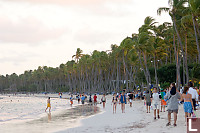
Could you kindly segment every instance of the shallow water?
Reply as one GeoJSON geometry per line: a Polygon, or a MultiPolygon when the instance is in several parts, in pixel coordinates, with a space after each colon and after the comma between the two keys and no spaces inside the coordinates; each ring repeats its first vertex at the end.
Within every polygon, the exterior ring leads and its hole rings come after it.
{"type": "MultiPolygon", "coordinates": [[[[56,99],[51,99],[51,105],[53,106],[52,111],[51,113],[43,113],[46,106],[46,98],[26,97],[3,97],[3,99],[0,99],[0,107],[4,108],[0,110],[0,126],[1,132],[9,133],[16,132],[22,133],[26,132],[35,133],[54,132],[73,127],[79,126],[79,120],[88,116],[94,115],[95,114],[99,112],[99,108],[88,105],[81,106],[75,106],[71,108],[69,104],[67,106],[66,103],[66,99],[62,99],[54,98],[56,99]],[[12,98],[12,102],[10,101],[12,98]],[[19,104],[18,102],[19,99],[19,104]]],[[[77,105],[76,101],[74,105],[77,105]]]]}

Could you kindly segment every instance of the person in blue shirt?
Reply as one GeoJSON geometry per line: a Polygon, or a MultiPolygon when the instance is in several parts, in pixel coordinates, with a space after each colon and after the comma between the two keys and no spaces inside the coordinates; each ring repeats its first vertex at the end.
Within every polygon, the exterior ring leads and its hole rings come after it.
{"type": "Polygon", "coordinates": [[[121,97],[120,96],[120,101],[121,105],[122,113],[125,113],[125,109],[126,99],[125,92],[123,90],[121,97]]]}
{"type": "Polygon", "coordinates": [[[85,97],[86,96],[82,95],[81,100],[82,104],[84,104],[85,97]]]}

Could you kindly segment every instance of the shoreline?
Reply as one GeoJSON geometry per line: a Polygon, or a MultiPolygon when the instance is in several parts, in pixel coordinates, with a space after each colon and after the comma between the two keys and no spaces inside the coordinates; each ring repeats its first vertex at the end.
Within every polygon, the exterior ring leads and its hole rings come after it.
{"type": "MultiPolygon", "coordinates": [[[[34,117],[32,113],[30,118],[30,116],[24,116],[24,118],[21,118],[21,115],[19,115],[19,119],[14,119],[10,121],[6,121],[0,122],[1,133],[2,132],[13,132],[18,131],[16,132],[22,133],[27,132],[27,131],[32,133],[55,132],[66,129],[67,128],[76,127],[80,125],[80,121],[81,119],[89,117],[96,114],[100,112],[99,107],[98,109],[97,107],[95,112],[93,107],[86,103],[84,107],[80,104],[77,103],[71,107],[68,103],[67,105],[70,107],[65,108],[61,107],[62,108],[57,108],[59,104],[53,112],[53,110],[49,113],[42,112],[37,115],[34,115],[34,117]]],[[[20,102],[22,102],[22,98],[26,102],[27,97],[19,97],[21,98],[19,103],[17,103],[17,99],[20,98],[15,96],[7,97],[7,95],[4,101],[9,101],[4,106],[8,105],[13,106],[9,104],[16,104],[21,105],[20,102]],[[10,98],[13,99],[13,102],[9,102],[10,98]]],[[[57,98],[53,100],[52,101],[52,102],[57,103],[57,101],[66,103],[66,100],[57,98]]],[[[33,100],[38,101],[38,104],[40,104],[40,101],[44,101],[43,99],[39,98],[33,100]]],[[[27,99],[31,100],[33,98],[32,96],[27,99]]],[[[35,109],[31,107],[30,107],[30,109],[35,109]]],[[[41,111],[43,111],[44,108],[43,107],[41,111]]],[[[46,104],[46,99],[45,101],[45,106],[46,104]]],[[[10,113],[13,114],[13,112],[10,113]]],[[[76,100],[75,103],[77,102],[76,100]]],[[[23,112],[26,113],[28,112],[23,112]]]]}
{"type": "MultiPolygon", "coordinates": [[[[178,114],[177,127],[171,126],[166,127],[167,121],[168,123],[167,116],[168,112],[160,112],[160,119],[158,119],[154,120],[153,114],[153,110],[151,110],[151,113],[146,113],[146,106],[144,106],[143,100],[139,100],[133,101],[133,105],[132,109],[127,103],[126,106],[125,113],[122,113],[120,108],[122,107],[118,104],[117,107],[117,113],[113,115],[111,103],[111,98],[107,98],[109,99],[107,103],[106,102],[106,107],[104,110],[101,106],[103,105],[98,105],[103,112],[102,112],[91,117],[86,118],[81,120],[80,122],[81,124],[77,127],[68,128],[68,129],[61,131],[55,133],[89,133],[93,132],[98,133],[105,133],[110,132],[119,133],[123,132],[130,133],[142,133],[146,132],[153,133],[186,133],[186,129],[185,114],[183,108],[183,104],[179,105],[179,110],[178,114]]],[[[172,118],[171,123],[173,124],[173,115],[172,113],[172,118]]],[[[197,111],[198,117],[200,113],[198,109],[197,111]]]]}

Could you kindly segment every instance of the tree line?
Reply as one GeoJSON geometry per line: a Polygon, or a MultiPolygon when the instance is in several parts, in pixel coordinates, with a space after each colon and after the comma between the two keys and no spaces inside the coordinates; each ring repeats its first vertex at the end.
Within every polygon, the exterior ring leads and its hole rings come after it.
{"type": "Polygon", "coordinates": [[[42,68],[40,65],[37,69],[26,71],[22,74],[18,75],[14,73],[10,75],[0,75],[0,91],[15,92],[58,92],[62,91],[75,92],[111,92],[116,91],[118,92],[124,89],[128,91],[135,89],[149,89],[153,86],[159,87],[164,87],[168,86],[170,82],[175,82],[178,88],[186,84],[189,80],[193,80],[197,86],[200,84],[200,50],[199,46],[200,34],[200,30],[199,26],[200,22],[200,0],[169,0],[169,7],[162,7],[157,10],[158,15],[160,15],[164,12],[168,12],[172,19],[172,23],[166,22],[158,24],[154,18],[148,16],[144,19],[144,23],[139,28],[137,33],[133,33],[132,36],[124,38],[119,45],[115,44],[111,44],[111,50],[101,51],[94,50],[91,54],[83,54],[83,51],[79,47],[74,55],[72,56],[72,60],[55,68],[44,66],[42,68]]]}

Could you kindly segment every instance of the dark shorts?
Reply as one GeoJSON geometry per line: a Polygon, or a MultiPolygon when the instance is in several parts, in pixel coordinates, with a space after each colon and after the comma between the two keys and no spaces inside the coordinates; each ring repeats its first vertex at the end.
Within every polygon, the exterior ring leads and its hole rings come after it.
{"type": "Polygon", "coordinates": [[[151,102],[148,102],[147,101],[146,106],[151,106],[151,102]]]}
{"type": "Polygon", "coordinates": [[[178,115],[178,109],[173,110],[169,110],[168,108],[168,113],[177,113],[178,115]]]}
{"type": "Polygon", "coordinates": [[[84,104],[84,101],[82,99],[82,104],[84,104]]]}

